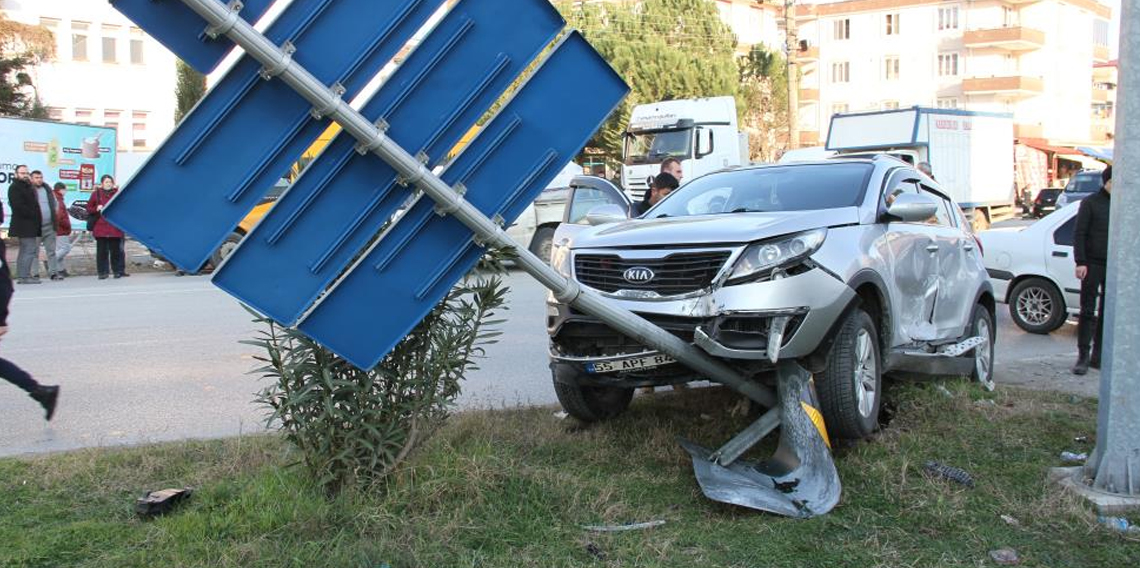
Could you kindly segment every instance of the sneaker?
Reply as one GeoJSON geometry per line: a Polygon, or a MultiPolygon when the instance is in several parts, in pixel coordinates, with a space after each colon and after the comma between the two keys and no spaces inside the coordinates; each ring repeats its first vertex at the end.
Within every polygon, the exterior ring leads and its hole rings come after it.
{"type": "Polygon", "coordinates": [[[129,277],[130,275],[129,273],[125,273],[125,272],[120,275],[122,277],[129,277]]]}
{"type": "Polygon", "coordinates": [[[70,277],[70,276],[69,272],[65,269],[64,269],[59,272],[59,273],[61,276],[65,278],[70,277]]]}
{"type": "Polygon", "coordinates": [[[118,279],[122,277],[122,275],[120,274],[115,274],[114,277],[116,279],[118,279]]]}
{"type": "Polygon", "coordinates": [[[56,273],[56,274],[51,275],[50,279],[54,281],[60,281],[64,279],[64,278],[65,277],[60,274],[56,273]]]}
{"type": "Polygon", "coordinates": [[[45,410],[45,418],[48,422],[52,419],[55,411],[60,388],[59,386],[40,386],[29,395],[42,405],[45,410]]]}
{"type": "Polygon", "coordinates": [[[98,275],[98,277],[99,280],[103,280],[108,278],[108,275],[106,274],[102,274],[98,275]]]}

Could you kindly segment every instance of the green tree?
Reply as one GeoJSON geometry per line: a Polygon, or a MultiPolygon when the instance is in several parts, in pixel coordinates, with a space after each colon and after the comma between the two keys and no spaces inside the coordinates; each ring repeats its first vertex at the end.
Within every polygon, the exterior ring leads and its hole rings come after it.
{"type": "Polygon", "coordinates": [[[206,77],[181,59],[176,62],[177,69],[176,95],[176,105],[175,120],[179,124],[185,116],[189,113],[206,92],[206,77]]]}
{"type": "Polygon", "coordinates": [[[720,18],[714,3],[706,0],[646,0],[642,2],[584,3],[562,1],[555,3],[571,26],[578,29],[631,87],[630,93],[590,143],[612,157],[621,154],[622,138],[633,106],[654,101],[711,96],[736,95],[740,110],[746,101],[739,96],[739,71],[733,54],[738,41],[720,18]]]}
{"type": "Polygon", "coordinates": [[[55,56],[55,40],[51,31],[42,26],[26,24],[9,20],[4,13],[0,12],[0,115],[36,118],[47,118],[46,108],[42,104],[28,69],[43,61],[49,60],[55,56]]]}
{"type": "Polygon", "coordinates": [[[787,147],[789,117],[787,110],[787,69],[785,56],[781,52],[767,50],[763,45],[754,45],[747,55],[738,59],[741,96],[745,99],[743,125],[750,135],[751,159],[758,161],[772,161],[777,158],[778,151],[787,147]]]}

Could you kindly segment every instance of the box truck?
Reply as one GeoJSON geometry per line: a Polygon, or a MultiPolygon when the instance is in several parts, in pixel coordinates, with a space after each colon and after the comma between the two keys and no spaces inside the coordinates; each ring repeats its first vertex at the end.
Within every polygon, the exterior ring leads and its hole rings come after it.
{"type": "Polygon", "coordinates": [[[958,203],[976,231],[985,229],[993,222],[1013,216],[1015,212],[1013,114],[916,107],[904,109],[838,114],[832,116],[825,149],[839,154],[890,153],[914,164],[929,162],[936,182],[958,203]]]}

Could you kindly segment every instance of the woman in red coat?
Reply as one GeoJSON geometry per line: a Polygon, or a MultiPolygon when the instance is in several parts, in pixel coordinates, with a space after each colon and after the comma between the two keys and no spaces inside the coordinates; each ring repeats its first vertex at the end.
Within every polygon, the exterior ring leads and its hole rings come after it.
{"type": "Polygon", "coordinates": [[[108,222],[101,214],[104,207],[118,191],[112,176],[104,175],[101,179],[101,186],[95,189],[87,203],[88,213],[97,217],[92,233],[96,241],[96,259],[98,279],[106,279],[112,272],[116,279],[126,275],[123,243],[124,235],[123,231],[108,222]]]}

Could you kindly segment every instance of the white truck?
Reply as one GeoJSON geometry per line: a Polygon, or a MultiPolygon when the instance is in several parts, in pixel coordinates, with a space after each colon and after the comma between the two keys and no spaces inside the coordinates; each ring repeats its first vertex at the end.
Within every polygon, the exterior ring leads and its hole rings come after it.
{"type": "Polygon", "coordinates": [[[925,162],[930,164],[934,178],[949,195],[960,205],[975,231],[985,230],[993,222],[1015,215],[1013,118],[1011,114],[915,107],[905,109],[837,114],[832,116],[825,149],[841,155],[876,153],[888,153],[914,164],[925,162]]]}
{"type": "Polygon", "coordinates": [[[707,98],[672,100],[634,106],[631,115],[623,147],[622,189],[635,200],[641,199],[648,186],[648,180],[659,173],[661,162],[670,157],[680,159],[686,181],[723,168],[747,164],[749,160],[747,133],[739,132],[735,99],[729,96],[707,98]]]}

